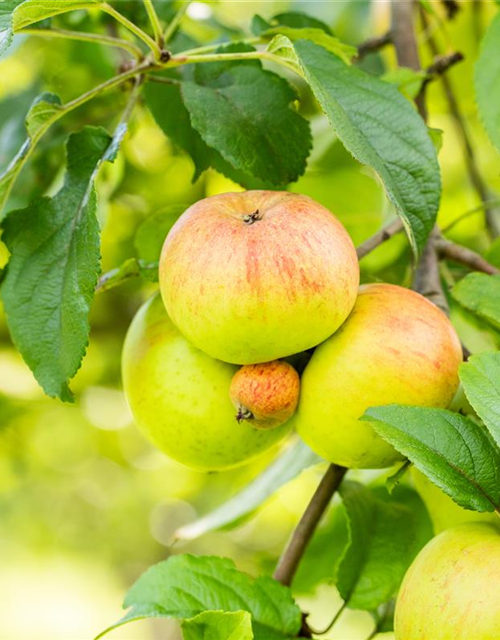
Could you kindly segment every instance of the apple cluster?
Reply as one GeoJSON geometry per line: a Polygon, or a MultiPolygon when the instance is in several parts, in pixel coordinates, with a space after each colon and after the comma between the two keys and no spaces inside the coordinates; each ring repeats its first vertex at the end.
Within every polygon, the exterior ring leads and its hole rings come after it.
{"type": "Polygon", "coordinates": [[[368,407],[393,403],[447,408],[458,387],[458,368],[462,359],[461,346],[452,324],[438,308],[413,290],[380,282],[359,286],[359,266],[354,245],[342,224],[330,211],[306,196],[286,192],[249,191],[215,196],[197,202],[181,216],[166,237],[160,261],[160,295],[154,296],[139,310],[130,327],[123,351],[123,384],[136,423],[154,445],[179,462],[199,470],[223,470],[245,463],[271,448],[294,428],[312,449],[327,460],[351,468],[386,468],[401,456],[375,432],[370,423],[359,419],[368,407]]]}

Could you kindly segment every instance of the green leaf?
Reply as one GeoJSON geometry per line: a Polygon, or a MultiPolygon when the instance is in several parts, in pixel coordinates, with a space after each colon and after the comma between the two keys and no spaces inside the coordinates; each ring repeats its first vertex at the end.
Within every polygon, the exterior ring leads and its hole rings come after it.
{"type": "Polygon", "coordinates": [[[0,57],[11,43],[13,34],[32,24],[53,16],[78,9],[86,8],[90,8],[94,5],[98,6],[101,0],[52,0],[48,1],[32,0],[2,0],[0,7],[0,57]]]}
{"type": "Polygon", "coordinates": [[[189,115],[182,98],[179,85],[162,84],[149,82],[144,89],[144,95],[146,103],[156,121],[160,127],[173,143],[188,153],[194,162],[195,170],[193,177],[194,182],[210,165],[210,150],[204,142],[198,132],[192,127],[189,115]]]}
{"type": "Polygon", "coordinates": [[[301,627],[301,612],[293,600],[289,589],[268,577],[253,579],[237,570],[230,559],[206,556],[177,555],[151,567],[139,578],[129,591],[125,599],[124,606],[131,609],[123,619],[104,633],[124,623],[146,617],[161,617],[183,619],[191,619],[207,611],[239,612],[246,611],[251,614],[253,634],[256,640],[283,640],[296,637],[301,627]]]}
{"type": "Polygon", "coordinates": [[[147,217],[145,221],[139,226],[134,239],[135,248],[140,259],[150,263],[159,261],[162,247],[165,239],[168,233],[181,214],[187,209],[189,205],[176,204],[169,206],[162,210],[147,217]]]}
{"type": "MultiPolygon", "coordinates": [[[[296,180],[305,170],[307,157],[311,146],[311,136],[308,122],[293,109],[291,104],[297,97],[296,93],[283,78],[262,68],[258,61],[246,61],[241,63],[221,62],[196,65],[191,81],[183,82],[181,88],[184,103],[189,112],[192,126],[198,131],[205,143],[220,153],[223,158],[236,169],[277,186],[285,185],[296,180]]],[[[236,50],[229,47],[222,51],[236,50]]]]}
{"type": "Polygon", "coordinates": [[[298,439],[277,458],[255,479],[247,486],[226,502],[207,515],[192,523],[188,524],[177,530],[175,536],[179,539],[192,540],[212,531],[228,525],[251,513],[255,510],[281,487],[294,478],[305,469],[321,462],[321,458],[311,451],[302,441],[298,439]]]}
{"type": "Polygon", "coordinates": [[[305,28],[313,28],[321,30],[326,33],[332,35],[332,31],[328,25],[322,21],[316,18],[301,12],[286,12],[275,15],[270,22],[272,26],[281,25],[298,29],[305,28]]]}
{"type": "Polygon", "coordinates": [[[14,10],[12,18],[12,26],[14,33],[34,23],[38,22],[47,18],[71,11],[90,8],[102,4],[101,0],[51,0],[47,1],[33,0],[25,0],[14,10]]]}
{"type": "Polygon", "coordinates": [[[474,410],[483,421],[496,442],[500,447],[500,352],[486,353],[469,357],[467,363],[463,363],[460,368],[460,377],[467,398],[474,410]]]}
{"type": "Polygon", "coordinates": [[[490,24],[488,29],[482,40],[480,54],[475,66],[475,91],[479,114],[490,139],[500,152],[500,14],[497,14],[490,24]]]}
{"type": "Polygon", "coordinates": [[[406,571],[416,555],[432,536],[432,526],[423,504],[414,490],[403,487],[398,488],[390,497],[384,487],[368,488],[356,482],[346,481],[341,485],[340,492],[348,517],[350,540],[337,569],[336,584],[342,597],[350,608],[371,611],[389,600],[397,591],[406,571]]]}
{"type": "Polygon", "coordinates": [[[488,322],[496,328],[500,330],[500,275],[491,275],[480,273],[470,273],[453,287],[451,292],[454,299],[463,306],[488,322]]]}
{"type": "Polygon", "coordinates": [[[2,218],[2,212],[7,202],[12,187],[24,163],[24,161],[31,148],[41,136],[48,125],[61,114],[62,109],[59,97],[54,94],[44,92],[35,99],[26,117],[26,128],[28,133],[28,137],[16,155],[4,171],[0,176],[0,221],[2,218]]]}
{"type": "Polygon", "coordinates": [[[184,621],[182,625],[183,635],[185,640],[252,640],[254,637],[252,629],[251,618],[250,614],[245,611],[231,613],[227,613],[219,611],[207,611],[189,620],[184,621]]]}
{"type": "Polygon", "coordinates": [[[402,479],[411,466],[411,461],[407,460],[402,463],[398,469],[388,477],[386,478],[385,485],[387,490],[389,494],[392,494],[394,490],[400,483],[402,479]]]}
{"type": "Polygon", "coordinates": [[[64,185],[55,197],[38,199],[25,209],[10,212],[3,223],[3,240],[12,254],[2,288],[2,297],[9,327],[14,343],[48,395],[71,401],[72,397],[68,384],[79,368],[88,342],[89,326],[88,315],[99,271],[99,228],[96,216],[96,197],[93,187],[94,175],[113,141],[103,128],[86,127],[80,132],[71,136],[68,142],[68,165],[64,185]]]}
{"type": "Polygon", "coordinates": [[[459,505],[467,509],[483,512],[500,509],[500,452],[493,439],[486,429],[461,415],[445,410],[397,405],[369,408],[362,418],[372,421],[376,431],[399,451],[409,458],[419,470],[427,476],[459,505]]]}
{"type": "Polygon", "coordinates": [[[439,205],[441,190],[440,173],[436,152],[424,123],[412,106],[395,87],[352,66],[348,66],[332,53],[307,40],[300,40],[294,45],[306,78],[339,137],[347,149],[358,161],[373,168],[383,181],[389,198],[394,204],[405,225],[414,253],[419,255],[434,225],[439,205]]]}
{"type": "Polygon", "coordinates": [[[278,34],[287,37],[290,41],[294,42],[298,40],[307,40],[312,42],[335,54],[347,64],[350,64],[351,60],[357,53],[357,48],[343,42],[334,36],[330,35],[320,28],[314,28],[310,27],[304,28],[295,28],[287,26],[278,26],[269,29],[262,34],[263,37],[273,36],[278,34]]]}
{"type": "Polygon", "coordinates": [[[12,27],[12,17],[14,10],[25,0],[3,0],[0,4],[0,57],[10,45],[12,41],[13,32],[12,27]]]}
{"type": "Polygon", "coordinates": [[[298,76],[303,76],[303,72],[299,62],[298,56],[290,39],[284,35],[280,34],[274,36],[267,46],[267,51],[275,56],[283,59],[289,68],[293,70],[298,76]]]}

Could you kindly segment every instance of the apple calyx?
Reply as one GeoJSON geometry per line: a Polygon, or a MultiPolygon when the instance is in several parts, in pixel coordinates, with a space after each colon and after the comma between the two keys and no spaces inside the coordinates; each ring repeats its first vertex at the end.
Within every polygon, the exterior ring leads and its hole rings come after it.
{"type": "Polygon", "coordinates": [[[238,423],[240,424],[245,420],[253,420],[255,417],[253,413],[247,408],[242,405],[238,405],[237,413],[235,417],[238,423]]]}
{"type": "Polygon", "coordinates": [[[249,214],[246,214],[243,218],[243,220],[244,224],[249,226],[258,221],[262,219],[262,215],[260,214],[259,209],[256,209],[253,213],[249,214]]]}

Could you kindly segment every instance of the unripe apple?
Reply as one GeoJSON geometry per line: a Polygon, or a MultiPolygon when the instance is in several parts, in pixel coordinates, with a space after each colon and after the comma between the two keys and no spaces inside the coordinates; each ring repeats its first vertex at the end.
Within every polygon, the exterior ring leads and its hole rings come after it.
{"type": "Polygon", "coordinates": [[[178,220],[167,236],[160,261],[160,283],[164,303],[173,322],[194,345],[220,360],[238,364],[263,363],[303,351],[322,342],[342,324],[354,305],[359,284],[359,267],[354,246],[342,224],[325,208],[307,197],[287,192],[249,191],[241,193],[229,193],[204,199],[189,208],[178,220]]]}
{"type": "Polygon", "coordinates": [[[500,530],[493,524],[468,523],[444,531],[426,545],[411,565],[403,581],[397,600],[395,614],[395,628],[396,640],[497,640],[500,636],[500,530]]]}
{"type": "Polygon", "coordinates": [[[300,380],[298,374],[292,366],[286,362],[279,360],[261,364],[247,365],[240,368],[235,374],[231,382],[229,393],[232,402],[237,412],[235,417],[239,422],[244,421],[258,429],[272,429],[284,423],[294,414],[299,398],[300,380]]]}
{"type": "Polygon", "coordinates": [[[270,431],[260,431],[245,423],[237,424],[229,394],[229,386],[238,367],[214,359],[192,345],[175,327],[169,318],[158,294],[142,306],[131,323],[124,345],[122,360],[123,386],[131,411],[140,430],[155,446],[177,461],[197,470],[222,470],[237,466],[256,457],[283,438],[291,428],[288,424],[270,431]]]}
{"type": "Polygon", "coordinates": [[[493,523],[500,522],[496,513],[474,511],[462,508],[456,503],[422,473],[412,466],[411,473],[415,486],[425,505],[433,524],[434,533],[438,533],[452,527],[469,522],[474,522],[493,523]]]}
{"type": "Polygon", "coordinates": [[[458,385],[458,369],[463,357],[460,342],[450,321],[439,309],[418,293],[402,287],[388,284],[372,284],[362,286],[355,306],[349,318],[337,332],[316,349],[302,375],[300,403],[294,420],[300,435],[315,452],[332,462],[349,467],[368,468],[384,468],[402,457],[375,432],[371,422],[358,420],[369,407],[395,403],[443,408],[447,407],[454,395],[458,385]]]}

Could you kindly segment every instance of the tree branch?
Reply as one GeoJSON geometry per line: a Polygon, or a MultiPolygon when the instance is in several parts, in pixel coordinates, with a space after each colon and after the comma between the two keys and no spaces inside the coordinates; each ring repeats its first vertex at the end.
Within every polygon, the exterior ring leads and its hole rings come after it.
{"type": "MultiPolygon", "coordinates": [[[[466,123],[463,117],[450,80],[446,75],[442,75],[442,84],[449,107],[451,113],[455,122],[458,133],[462,141],[465,160],[470,181],[478,196],[482,202],[486,202],[492,198],[491,194],[479,171],[473,146],[466,123]]],[[[493,238],[500,236],[500,218],[498,215],[498,210],[489,206],[485,206],[485,213],[486,225],[490,233],[493,238]]],[[[427,40],[429,48],[434,56],[439,56],[439,48],[433,36],[430,33],[427,40]]],[[[421,17],[424,28],[428,29],[428,20],[425,11],[421,8],[421,17]]]]}
{"type": "Polygon", "coordinates": [[[479,271],[487,274],[494,275],[500,274],[500,269],[489,263],[479,254],[463,246],[454,243],[443,238],[436,238],[435,242],[436,250],[440,256],[454,261],[464,265],[475,271],[479,271]]]}
{"type": "Polygon", "coordinates": [[[340,485],[347,469],[332,463],[328,468],[304,513],[293,533],[291,538],[280,559],[273,577],[284,585],[290,586],[304,552],[332,497],[340,485]]]}
{"type": "Polygon", "coordinates": [[[449,315],[449,307],[442,287],[436,243],[438,235],[437,228],[432,233],[425,247],[417,269],[416,270],[413,284],[413,288],[431,301],[447,315],[449,315]]]}
{"type": "Polygon", "coordinates": [[[383,35],[370,38],[363,42],[359,44],[357,48],[358,52],[356,58],[357,62],[363,58],[367,55],[381,49],[392,42],[392,36],[390,30],[383,35]]]}
{"type": "Polygon", "coordinates": [[[380,245],[404,229],[401,218],[397,218],[384,227],[356,248],[358,259],[362,259],[364,257],[380,245]]]}
{"type": "MultiPolygon", "coordinates": [[[[408,67],[419,72],[421,68],[414,28],[414,0],[391,0],[391,30],[392,38],[396,51],[399,66],[408,67]]],[[[419,112],[425,121],[427,117],[424,96],[418,95],[415,101],[419,112]]]]}

